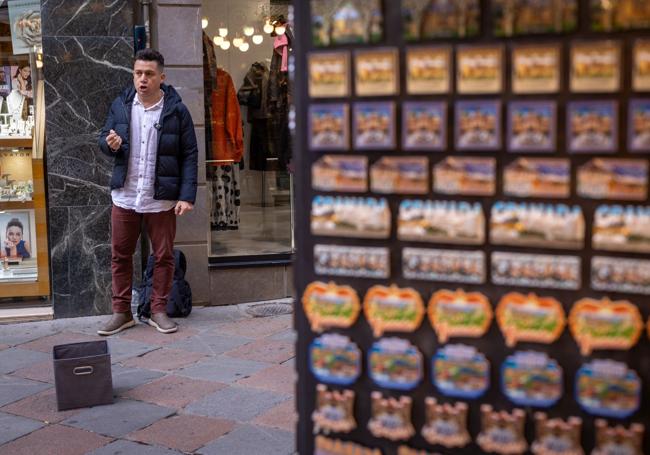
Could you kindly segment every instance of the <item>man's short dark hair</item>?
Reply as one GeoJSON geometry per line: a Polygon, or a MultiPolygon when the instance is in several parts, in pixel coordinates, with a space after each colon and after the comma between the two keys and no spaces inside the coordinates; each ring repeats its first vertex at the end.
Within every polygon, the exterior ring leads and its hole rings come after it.
{"type": "Polygon", "coordinates": [[[163,72],[165,62],[163,55],[159,52],[153,49],[147,48],[148,49],[143,49],[137,52],[135,56],[135,60],[146,61],[153,61],[157,62],[158,68],[163,72]]]}

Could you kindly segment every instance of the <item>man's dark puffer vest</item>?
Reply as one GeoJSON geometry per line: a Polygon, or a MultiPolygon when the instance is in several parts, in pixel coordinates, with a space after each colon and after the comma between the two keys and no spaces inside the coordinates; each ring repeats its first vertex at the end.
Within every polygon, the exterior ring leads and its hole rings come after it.
{"type": "MultiPolygon", "coordinates": [[[[161,88],[165,95],[163,109],[157,126],[158,132],[158,141],[154,193],[154,199],[158,200],[185,201],[194,204],[197,190],[197,142],[191,115],[176,90],[171,86],[163,84],[161,88]]],[[[101,151],[106,155],[114,159],[114,167],[110,185],[111,190],[121,188],[125,185],[128,168],[130,151],[130,126],[132,105],[136,92],[134,87],[129,87],[112,103],[106,123],[100,133],[99,144],[101,151]],[[106,138],[112,128],[122,139],[121,149],[116,152],[111,151],[106,142],[106,138]]]]}

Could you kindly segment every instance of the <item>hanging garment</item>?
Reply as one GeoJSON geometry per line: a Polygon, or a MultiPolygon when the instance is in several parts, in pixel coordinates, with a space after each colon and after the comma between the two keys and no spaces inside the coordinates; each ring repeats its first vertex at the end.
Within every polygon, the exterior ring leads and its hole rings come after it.
{"type": "Polygon", "coordinates": [[[270,135],[270,145],[273,155],[278,158],[276,167],[280,170],[286,170],[292,155],[292,148],[288,117],[290,106],[290,83],[286,65],[292,41],[292,29],[287,25],[285,34],[277,37],[274,43],[274,50],[271,63],[269,81],[269,112],[271,116],[270,135]]]}
{"type": "Polygon", "coordinates": [[[239,180],[240,172],[238,165],[226,165],[213,168],[211,189],[212,193],[212,206],[210,218],[212,230],[235,230],[239,228],[240,220],[240,208],[241,204],[239,180]]]}
{"type": "Polygon", "coordinates": [[[244,150],[242,120],[236,91],[230,75],[222,69],[217,69],[217,89],[212,92],[211,101],[212,151],[210,159],[217,162],[212,165],[232,164],[241,162],[244,150]]]}
{"type": "Polygon", "coordinates": [[[206,157],[212,157],[212,93],[217,89],[217,61],[213,43],[209,36],[203,31],[203,62],[204,84],[204,91],[205,127],[205,135],[206,157]]]}

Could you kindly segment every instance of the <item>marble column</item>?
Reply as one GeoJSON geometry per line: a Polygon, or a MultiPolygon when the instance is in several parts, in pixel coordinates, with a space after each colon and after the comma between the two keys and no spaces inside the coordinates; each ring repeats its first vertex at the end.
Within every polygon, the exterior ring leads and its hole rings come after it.
{"type": "Polygon", "coordinates": [[[133,2],[129,0],[42,0],[43,42],[46,112],[46,151],[50,243],[51,249],[52,295],[55,317],[70,317],[110,313],[111,276],[110,271],[110,196],[108,185],[113,163],[100,153],[96,144],[98,132],[104,122],[110,103],[131,81],[133,46],[133,2]]]}

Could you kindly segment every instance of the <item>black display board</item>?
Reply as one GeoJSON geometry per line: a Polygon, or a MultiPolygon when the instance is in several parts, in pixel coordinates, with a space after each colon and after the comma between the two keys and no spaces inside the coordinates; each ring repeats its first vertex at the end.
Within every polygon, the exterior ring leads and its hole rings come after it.
{"type": "MultiPolygon", "coordinates": [[[[537,198],[517,199],[503,194],[503,171],[506,166],[520,156],[534,156],[526,153],[510,154],[504,146],[496,152],[461,153],[465,155],[497,158],[496,196],[492,197],[472,197],[441,195],[430,190],[428,195],[411,196],[367,194],[349,194],[356,196],[387,197],[393,219],[390,240],[377,240],[313,236],[310,229],[310,213],[313,196],[326,193],[313,190],[311,184],[311,167],[324,153],[308,150],[308,111],[310,103],[371,101],[375,99],[353,97],[311,100],[308,95],[307,58],[309,52],[369,48],[374,45],[338,46],[326,49],[313,47],[309,0],[294,1],[295,47],[295,78],[294,83],[296,158],[297,164],[295,229],[297,245],[295,275],[297,298],[295,322],[298,333],[296,362],[299,374],[297,392],[299,419],[297,436],[299,454],[311,454],[315,447],[311,416],[315,405],[317,381],[309,369],[309,345],[319,334],[312,331],[300,301],[306,287],[315,280],[353,286],[362,300],[368,288],[377,284],[416,288],[426,303],[436,290],[462,288],[468,291],[480,291],[490,299],[493,309],[502,296],[513,291],[555,297],[563,304],[567,317],[574,302],[586,297],[630,300],[639,308],[645,324],[650,314],[647,295],[598,292],[590,287],[591,258],[595,255],[644,259],[642,254],[594,251],[591,246],[592,223],[596,207],[602,204],[647,205],[648,200],[631,202],[587,199],[576,196],[577,168],[600,154],[570,154],[565,147],[566,105],[571,100],[619,100],[619,147],[614,157],[648,159],[648,155],[632,154],[626,150],[627,114],[628,99],[649,96],[631,91],[632,44],[637,37],[650,37],[649,32],[594,33],[589,28],[589,0],[580,0],[578,28],[574,33],[498,38],[493,35],[489,0],[481,1],[481,34],[469,39],[431,41],[427,44],[458,45],[476,43],[502,43],[505,47],[505,90],[497,95],[458,95],[454,89],[444,96],[407,96],[405,84],[405,50],[410,44],[403,40],[400,0],[384,1],[385,38],[377,46],[398,48],[400,55],[400,95],[392,97],[378,97],[377,100],[391,100],[397,104],[397,147],[392,151],[358,151],[351,147],[349,153],[369,156],[370,165],[382,157],[391,155],[426,156],[432,165],[454,154],[454,104],[461,99],[494,99],[502,102],[501,137],[506,138],[506,104],[512,100],[555,100],[558,106],[557,125],[559,147],[554,153],[539,157],[569,158],[571,162],[571,198],[559,200],[537,198]],[[579,250],[559,250],[546,248],[497,246],[490,243],[486,221],[486,241],[480,247],[398,241],[396,233],[397,217],[400,202],[405,199],[459,200],[480,202],[488,221],[492,205],[497,201],[546,202],[580,206],[585,216],[585,247],[579,250]],[[490,256],[494,251],[581,256],[582,286],[578,291],[502,286],[493,285],[490,274],[490,256]],[[403,247],[413,247],[485,251],[487,276],[485,285],[462,285],[453,283],[408,280],[403,277],[401,255],[403,247]],[[570,43],[576,40],[597,40],[612,39],[622,42],[622,79],[620,92],[603,94],[580,94],[569,91],[570,43]],[[561,45],[563,69],[561,91],[551,95],[514,95],[510,89],[510,46],[514,43],[556,43],[561,45]],[[323,276],[315,274],[313,247],[317,244],[390,247],[391,256],[391,278],[384,280],[323,276]],[[448,102],[448,146],[445,152],[404,152],[399,144],[401,135],[401,103],[408,101],[438,101],[448,102]]],[[[610,424],[650,423],[650,344],[645,328],[638,343],[630,351],[599,350],[586,357],[582,355],[567,326],[559,339],[552,344],[520,343],[514,348],[507,347],[495,320],[484,337],[452,340],[476,347],[491,363],[490,390],[477,400],[458,400],[440,395],[431,381],[431,358],[441,345],[426,317],[419,329],[413,333],[388,333],[409,340],[418,347],[424,358],[424,377],[419,386],[407,393],[379,388],[368,378],[366,356],[375,338],[363,314],[350,329],[330,329],[325,332],[345,334],[360,346],[363,356],[363,373],[350,388],[356,392],[355,415],[358,427],[348,434],[334,434],[329,436],[379,449],[386,454],[395,454],[399,443],[373,437],[366,428],[371,413],[370,393],[377,390],[388,396],[410,395],[413,399],[413,421],[417,434],[404,444],[418,449],[441,453],[476,453],[482,451],[474,442],[481,426],[480,404],[489,403],[497,410],[525,409],[526,413],[526,439],[530,445],[535,437],[533,416],[537,408],[516,406],[504,396],[500,387],[501,367],[506,357],[516,351],[533,350],[546,353],[560,364],[564,371],[564,394],[556,405],[543,411],[554,417],[580,416],[583,420],[582,445],[587,454],[594,446],[594,418],[579,407],[574,397],[574,377],[580,365],[594,359],[610,359],[624,363],[641,377],[643,385],[641,408],[630,418],[621,420],[609,419],[610,424]],[[469,429],[473,442],[462,449],[453,450],[428,444],[419,433],[425,421],[424,400],[430,396],[447,403],[463,401],[469,404],[469,429]]],[[[645,452],[650,453],[647,434],[644,441],[645,452]]],[[[328,386],[335,390],[345,387],[328,386]]]]}

